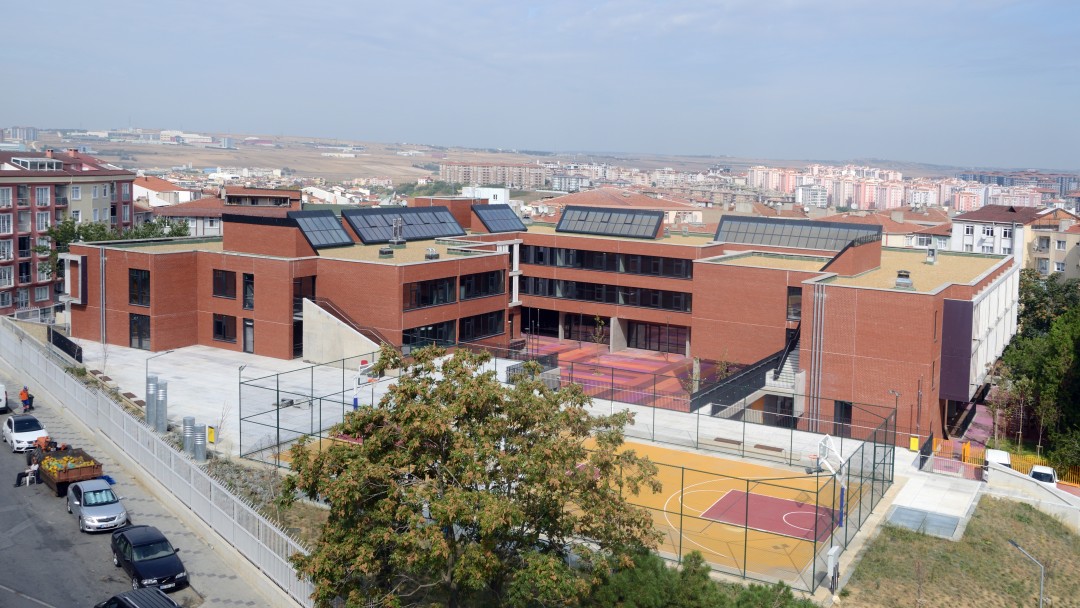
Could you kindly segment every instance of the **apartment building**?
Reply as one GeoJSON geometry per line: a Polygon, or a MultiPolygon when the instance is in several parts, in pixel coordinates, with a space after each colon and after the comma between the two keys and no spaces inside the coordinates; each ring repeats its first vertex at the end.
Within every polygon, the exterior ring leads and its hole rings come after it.
{"type": "Polygon", "coordinates": [[[1057,259],[1064,250],[1057,250],[1058,241],[1067,242],[1067,239],[1055,239],[1051,233],[1068,229],[1077,219],[1076,215],[1062,209],[1042,207],[987,205],[980,208],[954,217],[950,245],[953,251],[1015,256],[1020,268],[1034,268],[1045,274],[1053,273],[1059,263],[1064,264],[1066,259],[1057,259]],[[1051,240],[1054,248],[1051,252],[1051,240]]]}
{"type": "Polygon", "coordinates": [[[51,150],[44,152],[0,152],[0,314],[45,319],[51,319],[57,307],[57,289],[61,286],[50,272],[47,263],[48,253],[37,248],[50,245],[46,233],[49,227],[69,216],[78,221],[104,222],[117,229],[129,228],[133,223],[132,183],[134,174],[75,151],[57,152],[51,150]]]}
{"type": "Polygon", "coordinates": [[[538,189],[543,188],[550,178],[550,170],[540,165],[520,164],[479,164],[458,162],[440,163],[440,180],[451,183],[458,183],[468,185],[502,185],[509,188],[520,189],[538,189]]]}

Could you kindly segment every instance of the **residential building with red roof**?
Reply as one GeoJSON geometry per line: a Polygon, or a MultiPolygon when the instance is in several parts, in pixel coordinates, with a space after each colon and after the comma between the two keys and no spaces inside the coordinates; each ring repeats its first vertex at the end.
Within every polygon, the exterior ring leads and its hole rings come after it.
{"type": "Polygon", "coordinates": [[[1056,264],[1064,262],[1064,252],[1059,247],[1052,233],[1064,231],[1078,220],[1076,215],[1062,209],[1024,206],[986,205],[978,209],[954,217],[951,238],[951,250],[956,251],[1001,255],[1013,255],[1021,268],[1034,268],[1044,275],[1066,270],[1055,270],[1056,264]]]}
{"type": "Polygon", "coordinates": [[[155,207],[185,203],[197,198],[197,194],[174,183],[158,177],[152,176],[140,175],[132,182],[135,200],[145,200],[150,207],[155,207]]]}

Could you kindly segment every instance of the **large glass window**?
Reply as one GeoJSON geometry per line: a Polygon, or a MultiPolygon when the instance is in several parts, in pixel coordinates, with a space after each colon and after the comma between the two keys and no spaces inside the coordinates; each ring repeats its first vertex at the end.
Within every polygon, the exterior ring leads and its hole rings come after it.
{"type": "Polygon", "coordinates": [[[692,279],[692,260],[654,256],[559,248],[528,245],[521,245],[521,263],[528,264],[574,268],[581,268],[598,271],[692,279]]]}
{"type": "Polygon", "coordinates": [[[129,269],[129,304],[144,306],[150,306],[150,271],[139,269],[129,269]]]}
{"type": "Polygon", "coordinates": [[[250,310],[254,308],[254,275],[245,273],[243,276],[243,308],[250,310]]]}
{"type": "Polygon", "coordinates": [[[150,319],[149,315],[131,314],[129,316],[130,343],[130,347],[145,350],[150,350],[150,319]]]}
{"type": "Polygon", "coordinates": [[[685,354],[689,329],[681,326],[664,325],[642,322],[628,321],[627,347],[681,354],[685,354]]]}
{"type": "Polygon", "coordinates": [[[609,285],[533,277],[522,277],[520,288],[522,294],[546,297],[556,297],[561,299],[607,303],[612,304],[686,312],[692,312],[692,295],[688,293],[653,289],[609,285]]]}
{"type": "Polygon", "coordinates": [[[456,282],[454,278],[445,278],[405,284],[403,290],[404,309],[408,310],[456,302],[455,301],[456,282]]]}
{"type": "Polygon", "coordinates": [[[504,311],[501,310],[492,312],[463,318],[460,321],[460,330],[459,341],[466,342],[504,333],[504,311]]]}
{"type": "Polygon", "coordinates": [[[465,300],[501,294],[505,293],[505,283],[504,274],[502,270],[466,275],[460,277],[459,300],[465,300]]]}
{"type": "Polygon", "coordinates": [[[452,320],[440,323],[408,329],[403,332],[403,338],[402,342],[404,346],[419,347],[435,344],[443,346],[449,346],[454,344],[456,326],[456,322],[452,320]]]}
{"type": "Polygon", "coordinates": [[[217,341],[222,341],[236,343],[236,318],[233,316],[213,314],[213,339],[217,341]]]}
{"type": "Polygon", "coordinates": [[[213,270],[213,296],[234,299],[236,298],[236,281],[235,272],[220,270],[213,270]]]}
{"type": "Polygon", "coordinates": [[[39,186],[35,188],[35,198],[36,206],[41,207],[46,207],[50,205],[51,201],[51,194],[52,188],[49,186],[39,186]]]}

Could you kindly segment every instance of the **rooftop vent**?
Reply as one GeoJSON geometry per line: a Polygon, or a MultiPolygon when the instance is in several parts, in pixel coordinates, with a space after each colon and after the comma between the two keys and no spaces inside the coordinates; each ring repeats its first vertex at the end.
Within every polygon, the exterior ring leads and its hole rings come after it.
{"type": "Polygon", "coordinates": [[[670,229],[666,226],[663,231],[663,237],[666,238],[670,238],[671,234],[670,233],[670,229]]]}
{"type": "Polygon", "coordinates": [[[682,236],[684,236],[685,237],[689,235],[689,227],[685,225],[684,224],[681,228],[682,236]]]}
{"type": "Polygon", "coordinates": [[[426,248],[425,259],[428,260],[435,260],[440,258],[440,255],[435,248],[426,248]]]}
{"type": "Polygon", "coordinates": [[[936,248],[927,248],[927,254],[926,263],[932,265],[936,263],[936,248]]]}
{"type": "Polygon", "coordinates": [[[379,250],[379,258],[381,259],[390,258],[394,258],[394,250],[390,247],[380,247],[379,250]]]}
{"type": "Polygon", "coordinates": [[[906,270],[897,270],[897,276],[895,285],[897,289],[913,290],[914,286],[910,276],[910,271],[906,270]]]}
{"type": "Polygon", "coordinates": [[[391,238],[388,242],[390,247],[393,249],[402,249],[406,247],[406,241],[401,238],[391,238]]]}

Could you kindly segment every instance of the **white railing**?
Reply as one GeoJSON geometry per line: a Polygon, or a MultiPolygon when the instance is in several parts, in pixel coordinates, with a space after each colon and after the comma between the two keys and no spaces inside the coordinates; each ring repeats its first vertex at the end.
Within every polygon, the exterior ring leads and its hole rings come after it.
{"type": "Polygon", "coordinates": [[[99,439],[111,441],[140,466],[133,471],[146,483],[156,480],[299,604],[308,607],[313,606],[310,596],[313,590],[311,583],[300,579],[289,561],[291,555],[306,550],[277,525],[261,515],[247,502],[231,493],[188,457],[165,442],[153,431],[126,411],[106,393],[86,386],[50,357],[45,347],[7,318],[0,323],[0,356],[21,375],[29,378],[39,391],[49,393],[55,403],[61,404],[93,430],[99,439]]]}

